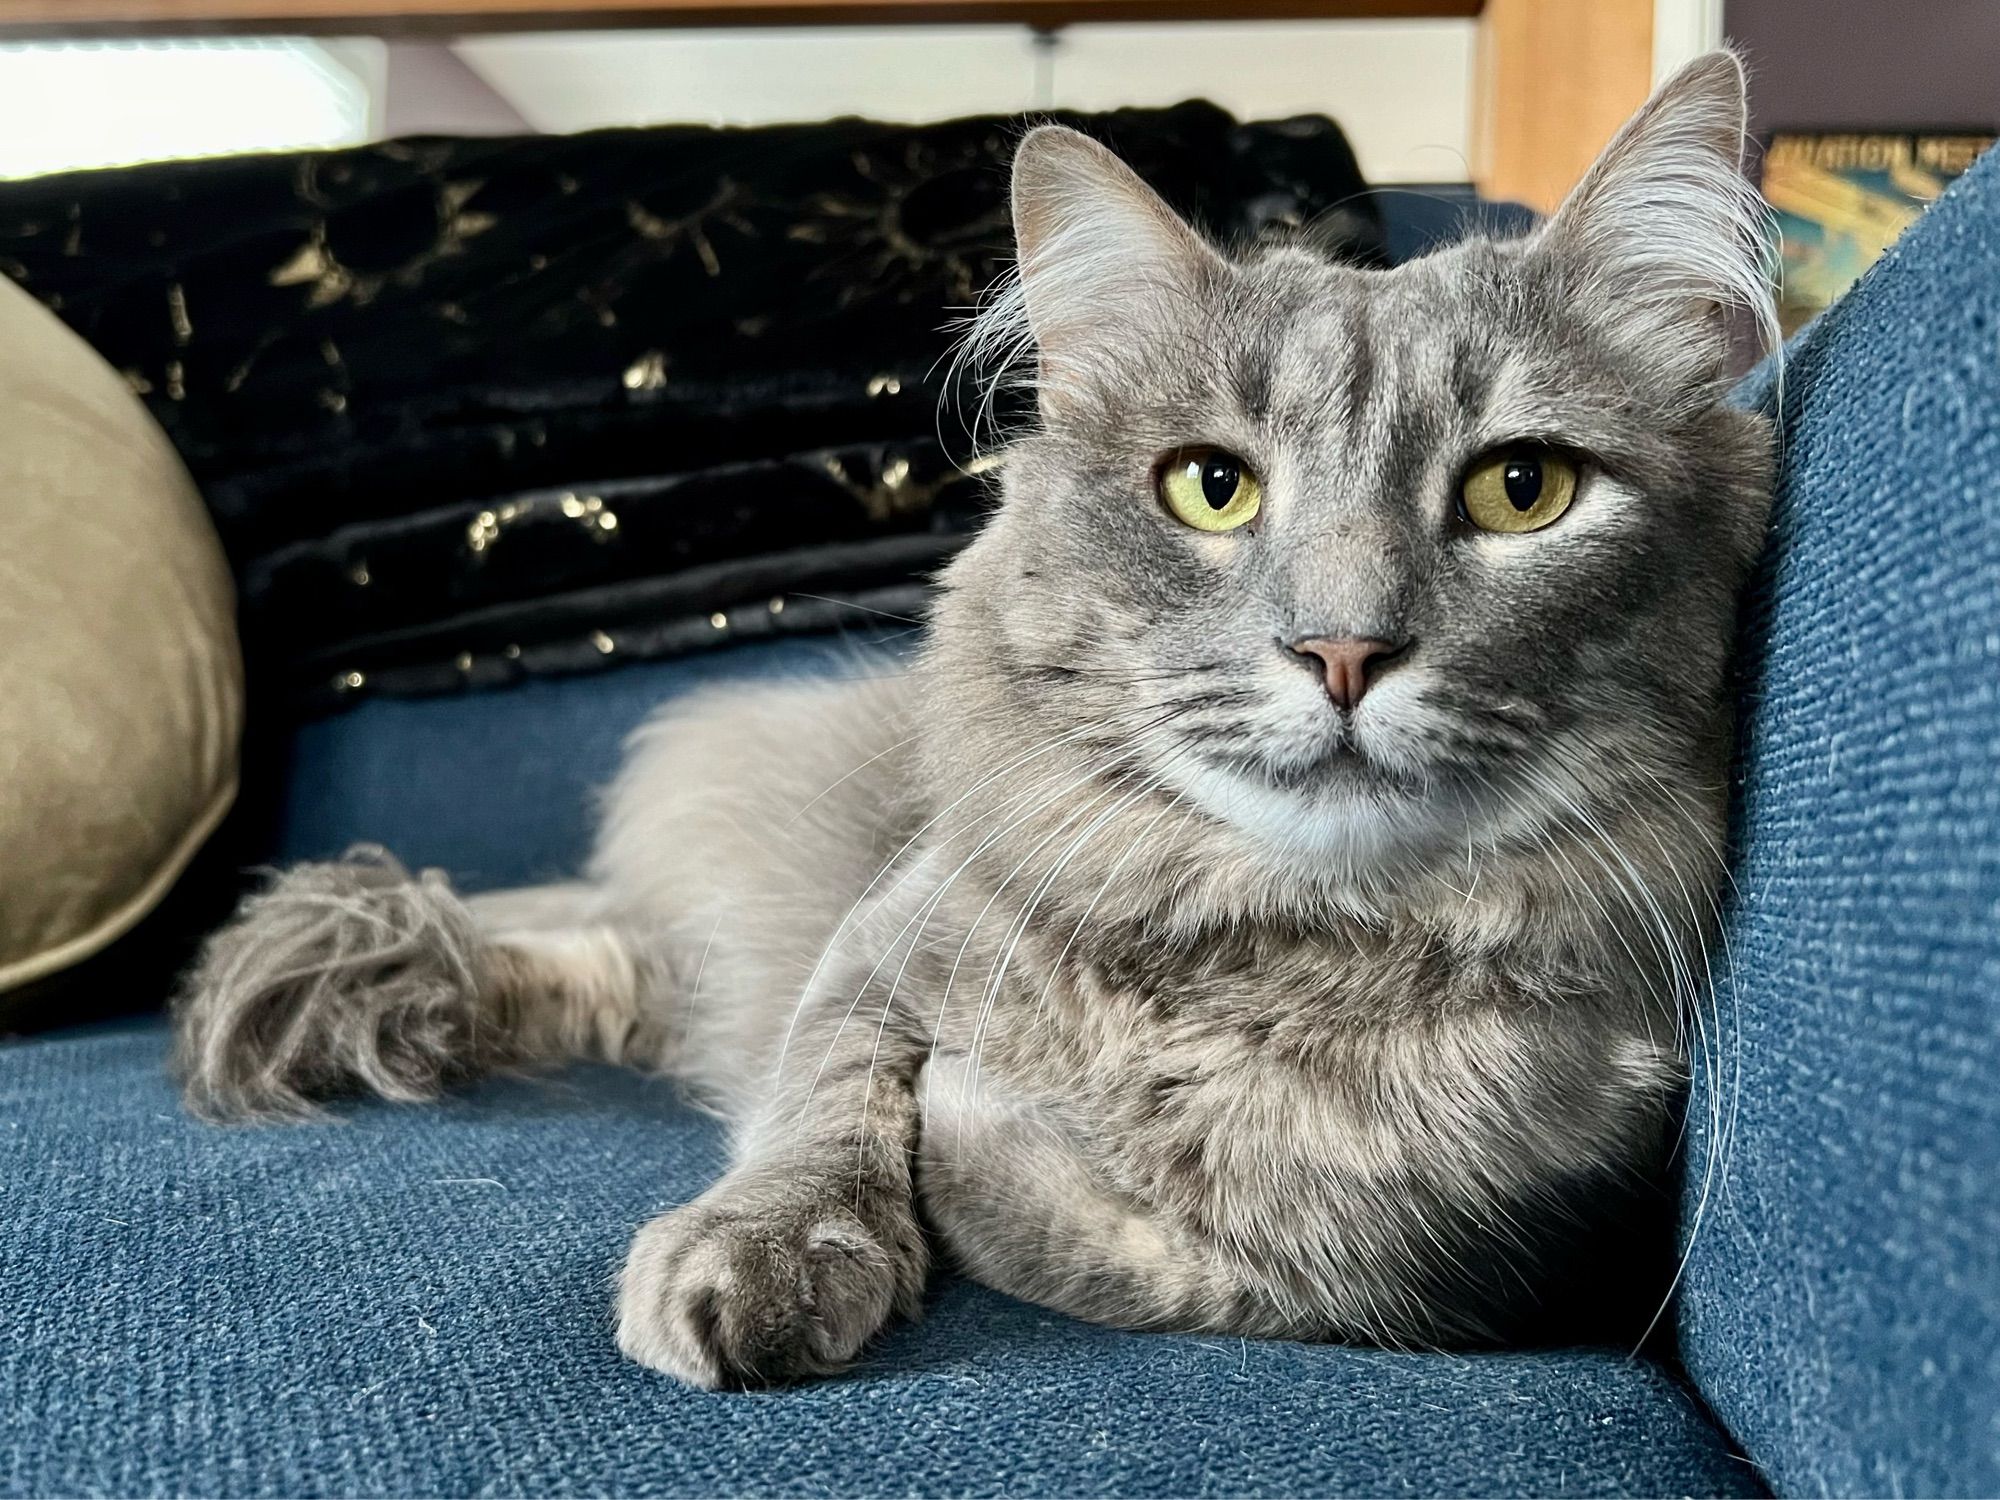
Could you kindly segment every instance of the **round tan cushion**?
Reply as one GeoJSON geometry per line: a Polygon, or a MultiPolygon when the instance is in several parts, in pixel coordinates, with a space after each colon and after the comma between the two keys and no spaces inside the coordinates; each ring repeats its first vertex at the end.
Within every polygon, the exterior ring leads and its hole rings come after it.
{"type": "Polygon", "coordinates": [[[0,992],[42,978],[93,954],[129,928],[160,899],[227,810],[235,794],[243,693],[230,574],[208,515],[174,449],[120,377],[57,318],[0,276],[0,992]]]}

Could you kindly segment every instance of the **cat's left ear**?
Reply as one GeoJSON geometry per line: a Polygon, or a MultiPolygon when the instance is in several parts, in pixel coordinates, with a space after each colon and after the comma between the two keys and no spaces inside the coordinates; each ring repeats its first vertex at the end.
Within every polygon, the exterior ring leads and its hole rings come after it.
{"type": "Polygon", "coordinates": [[[1060,126],[1041,126],[1022,139],[1013,164],[1012,201],[1022,299],[1040,364],[1039,388],[1044,402],[1059,404],[1086,379],[1093,364],[1130,347],[1145,328],[1187,318],[1186,299],[1197,295],[1205,277],[1227,269],[1227,263],[1114,153],[1079,132],[1060,126]]]}
{"type": "Polygon", "coordinates": [[[1746,129],[1746,79],[1737,55],[1722,49],[1696,58],[1668,78],[1613,139],[1538,236],[1539,247],[1583,267],[1590,295],[1611,299],[1615,315],[1692,380],[1718,375],[1728,350],[1727,315],[1731,308],[1747,311],[1769,344],[1777,338],[1764,229],[1766,210],[1740,170],[1746,129]]]}

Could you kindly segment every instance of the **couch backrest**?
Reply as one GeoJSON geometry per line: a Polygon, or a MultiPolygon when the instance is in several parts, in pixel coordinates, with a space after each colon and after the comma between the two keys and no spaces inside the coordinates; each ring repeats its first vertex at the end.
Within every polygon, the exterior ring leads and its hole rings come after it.
{"type": "Polygon", "coordinates": [[[1748,612],[1730,963],[1694,1094],[1685,1218],[1699,1221],[1683,1288],[1679,1338],[1687,1366],[1721,1418],[1781,1493],[2000,1494],[2000,472],[2000,151],[1964,176],[1855,290],[1794,341],[1781,388],[1761,395],[1782,417],[1783,460],[1773,544],[1748,612]]]}

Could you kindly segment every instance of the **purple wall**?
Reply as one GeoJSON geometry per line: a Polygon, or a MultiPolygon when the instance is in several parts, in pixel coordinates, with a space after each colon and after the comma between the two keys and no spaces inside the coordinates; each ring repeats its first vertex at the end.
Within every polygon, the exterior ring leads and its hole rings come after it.
{"type": "Polygon", "coordinates": [[[1787,128],[1884,129],[1927,127],[2000,127],[2000,0],[1725,0],[1725,34],[1747,54],[1751,69],[1753,129],[1759,132],[1787,128]]]}

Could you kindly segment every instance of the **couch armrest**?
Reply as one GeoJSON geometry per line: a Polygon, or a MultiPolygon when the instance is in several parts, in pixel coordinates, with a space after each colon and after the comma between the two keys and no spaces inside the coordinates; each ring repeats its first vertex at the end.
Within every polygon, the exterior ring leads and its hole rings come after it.
{"type": "Polygon", "coordinates": [[[1773,543],[1747,608],[1742,750],[1734,818],[1736,896],[1727,922],[1732,965],[1696,1067],[1686,1217],[1696,1231],[1681,1302],[1681,1350],[1713,1406],[1780,1493],[2000,1494],[2000,1177],[1993,1161],[2000,1134],[2000,544],[2000,152],[1971,170],[1857,288],[1794,341],[1783,376],[1747,393],[1780,415],[1783,450],[1773,543]]]}

